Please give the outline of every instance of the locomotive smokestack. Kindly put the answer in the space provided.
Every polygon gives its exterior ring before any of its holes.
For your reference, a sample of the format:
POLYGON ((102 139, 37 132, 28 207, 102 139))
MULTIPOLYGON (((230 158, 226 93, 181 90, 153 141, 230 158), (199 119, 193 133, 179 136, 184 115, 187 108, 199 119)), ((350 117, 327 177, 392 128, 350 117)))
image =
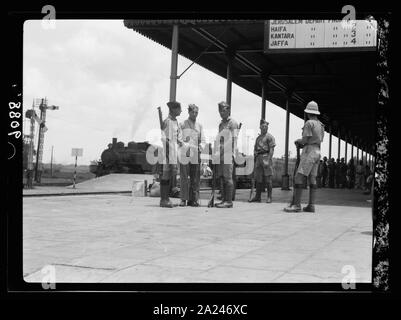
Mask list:
POLYGON ((114 149, 117 143, 117 138, 112 138, 112 146, 114 149))

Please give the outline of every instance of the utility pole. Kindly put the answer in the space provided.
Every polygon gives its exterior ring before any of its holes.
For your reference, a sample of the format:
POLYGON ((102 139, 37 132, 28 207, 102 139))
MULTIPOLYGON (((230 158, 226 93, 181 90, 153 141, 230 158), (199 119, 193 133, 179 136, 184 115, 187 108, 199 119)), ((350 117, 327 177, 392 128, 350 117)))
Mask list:
MULTIPOLYGON (((33 100, 32 109, 28 109, 25 114, 26 118, 30 119, 30 123, 29 146, 28 156, 27 171, 27 188, 31 188, 33 187, 34 163, 33 156, 34 158, 34 144, 35 126, 35 122, 37 122, 39 126, 40 126, 42 122, 35 112, 35 100, 33 100)), ((47 127, 43 127, 44 131, 47 127)), ((35 156, 36 156, 37 159, 37 153, 35 156)))
POLYGON ((48 109, 53 110, 57 110, 60 108, 57 106, 53 106, 55 105, 49 106, 47 104, 47 99, 45 98, 40 100, 42 101, 41 102, 39 106, 40 112, 41 110, 40 117, 40 121, 38 138, 37 153, 36 157, 35 176, 35 181, 40 183, 41 178, 41 174, 39 174, 39 166, 41 166, 42 162, 43 151, 44 139, 44 133, 48 130, 45 126, 46 116, 46 112, 48 109))
POLYGON ((52 166, 53 160, 53 150, 54 146, 52 146, 51 153, 51 157, 50 172, 52 178, 53 176, 52 166))

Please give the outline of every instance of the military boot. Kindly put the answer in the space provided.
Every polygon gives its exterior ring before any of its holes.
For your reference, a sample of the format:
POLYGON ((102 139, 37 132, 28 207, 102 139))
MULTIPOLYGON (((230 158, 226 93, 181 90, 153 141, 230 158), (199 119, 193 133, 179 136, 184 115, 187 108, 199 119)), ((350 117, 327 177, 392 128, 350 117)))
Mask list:
POLYGON ((263 183, 261 183, 257 182, 256 185, 256 193, 254 197, 250 200, 248 201, 251 202, 261 202, 261 195, 263 188, 263 183))
POLYGON ((217 204, 221 205, 222 204, 225 202, 225 184, 223 178, 224 177, 220 177, 219 181, 220 185, 221 194, 218 198, 217 196, 217 200, 222 200, 214 206, 217 206, 217 204))
POLYGON ((267 199, 266 203, 271 203, 272 201, 272 182, 268 182, 267 185, 267 199))
POLYGON ((310 185, 309 196, 309 202, 307 206, 303 208, 303 211, 306 212, 315 212, 315 205, 314 207, 315 201, 317 187, 316 184, 312 184, 310 185))
POLYGON ((169 198, 170 184, 169 180, 161 180, 160 185, 160 192, 161 198, 160 203, 160 207, 171 208, 173 207, 173 205, 170 200, 169 198))
POLYGON ((232 208, 233 206, 232 199, 233 185, 228 183, 225 183, 224 190, 225 188, 225 194, 224 192, 225 198, 224 196, 225 201, 222 203, 216 204, 216 207, 219 208, 232 208))
POLYGON ((287 212, 301 212, 302 210, 300 203, 301 198, 303 189, 303 184, 297 184, 295 185, 294 186, 294 193, 293 200, 292 204, 288 207, 284 208, 284 211, 287 212))
POLYGON ((235 199, 236 193, 236 187, 237 179, 235 173, 235 167, 234 165, 233 174, 233 186, 232 197, 232 201, 236 200, 235 199))

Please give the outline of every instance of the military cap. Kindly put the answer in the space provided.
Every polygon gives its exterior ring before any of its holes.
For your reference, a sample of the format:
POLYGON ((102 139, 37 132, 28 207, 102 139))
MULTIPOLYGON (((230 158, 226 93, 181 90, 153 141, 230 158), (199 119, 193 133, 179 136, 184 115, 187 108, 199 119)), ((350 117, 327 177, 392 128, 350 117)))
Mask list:
POLYGON ((230 108, 230 105, 227 103, 223 101, 219 103, 218 104, 219 109, 228 108, 230 108))
POLYGON ((260 125, 265 124, 269 125, 268 124, 270 123, 263 119, 260 120, 260 125))
POLYGON ((167 106, 170 108, 177 108, 181 107, 181 104, 179 102, 175 101, 171 101, 167 103, 167 106))
POLYGON ((189 104, 188 107, 188 111, 194 111, 192 110, 197 109, 198 111, 199 107, 197 105, 193 104, 189 104))

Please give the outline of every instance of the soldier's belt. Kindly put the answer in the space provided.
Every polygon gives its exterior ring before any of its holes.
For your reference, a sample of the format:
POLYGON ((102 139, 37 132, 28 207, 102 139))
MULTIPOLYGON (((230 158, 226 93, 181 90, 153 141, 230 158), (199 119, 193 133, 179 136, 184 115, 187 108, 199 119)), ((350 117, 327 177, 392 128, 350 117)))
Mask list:
POLYGON ((267 154, 270 152, 268 151, 260 151, 255 153, 257 154, 255 155, 267 154))

